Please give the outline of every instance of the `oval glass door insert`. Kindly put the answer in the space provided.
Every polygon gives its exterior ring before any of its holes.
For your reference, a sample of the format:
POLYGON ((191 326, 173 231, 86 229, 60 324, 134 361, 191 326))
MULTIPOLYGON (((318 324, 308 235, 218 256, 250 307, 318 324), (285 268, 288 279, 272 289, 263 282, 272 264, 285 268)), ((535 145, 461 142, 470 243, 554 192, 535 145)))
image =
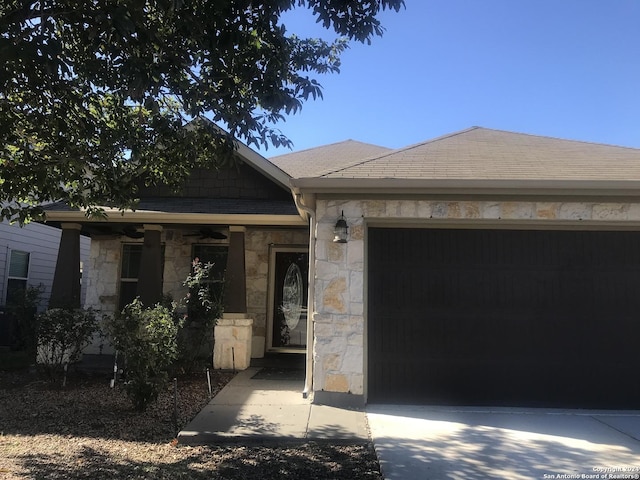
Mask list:
POLYGON ((287 270, 283 283, 283 301, 281 307, 284 317, 286 325, 292 330, 298 325, 302 311, 303 295, 303 281, 301 271, 297 264, 291 263, 287 270))

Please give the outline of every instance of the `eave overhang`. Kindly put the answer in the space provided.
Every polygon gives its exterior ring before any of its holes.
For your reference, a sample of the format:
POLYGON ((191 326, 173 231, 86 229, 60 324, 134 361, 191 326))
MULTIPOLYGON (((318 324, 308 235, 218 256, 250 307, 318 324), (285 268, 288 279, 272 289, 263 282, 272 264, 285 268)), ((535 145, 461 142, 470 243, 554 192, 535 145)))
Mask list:
POLYGON ((191 213, 173 213, 154 211, 147 211, 139 210, 122 212, 116 209, 105 209, 106 218, 88 218, 83 211, 46 211, 46 222, 64 222, 87 223, 113 222, 124 223, 139 223, 173 225, 203 224, 218 225, 261 226, 306 226, 307 222, 298 215, 271 215, 249 214, 213 214, 191 213))
POLYGON ((290 177, 283 171, 265 158, 248 147, 241 142, 237 142, 238 146, 237 153, 244 159, 246 163, 250 165, 265 176, 270 179, 281 187, 286 190, 289 188, 289 183, 290 177))
POLYGON ((378 196, 387 195, 391 196, 424 195, 489 196, 493 197, 502 196, 516 197, 521 196, 532 197, 543 196, 550 197, 565 196, 588 197, 592 196, 603 197, 640 197, 640 180, 574 180, 552 179, 443 179, 356 178, 297 178, 290 181, 293 194, 309 194, 338 196, 342 194, 351 197, 355 196, 374 195, 378 196))

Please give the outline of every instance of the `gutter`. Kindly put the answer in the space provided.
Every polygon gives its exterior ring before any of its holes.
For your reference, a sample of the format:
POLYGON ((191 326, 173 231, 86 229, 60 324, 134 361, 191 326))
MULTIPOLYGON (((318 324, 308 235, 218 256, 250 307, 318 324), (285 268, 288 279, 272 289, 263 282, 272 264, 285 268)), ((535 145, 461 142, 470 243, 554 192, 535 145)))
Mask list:
POLYGON ((320 194, 351 194, 406 195, 411 194, 434 195, 514 195, 551 196, 555 195, 570 196, 610 196, 615 197, 640 195, 640 180, 608 179, 610 180, 587 179, 577 180, 555 179, 432 179, 400 178, 328 178, 300 178, 290 180, 294 191, 303 190, 320 194))
POLYGON ((309 394, 313 391, 313 350, 314 328, 315 279, 315 251, 316 237, 315 233, 316 223, 316 214, 315 210, 304 204, 301 193, 294 193, 294 200, 297 208, 308 215, 309 221, 309 258, 308 281, 307 321, 306 357, 305 372, 305 384, 303 392, 303 398, 308 398, 309 394))

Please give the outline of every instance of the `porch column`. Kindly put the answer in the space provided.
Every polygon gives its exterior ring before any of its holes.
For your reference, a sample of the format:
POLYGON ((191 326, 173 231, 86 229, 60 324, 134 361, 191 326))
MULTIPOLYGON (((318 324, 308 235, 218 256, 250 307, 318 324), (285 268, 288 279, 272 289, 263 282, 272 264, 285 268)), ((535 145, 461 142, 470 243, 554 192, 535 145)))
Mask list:
POLYGON ((141 257, 140 269, 138 278, 137 295, 144 306, 151 307, 158 303, 162 300, 162 259, 161 238, 162 226, 158 225, 144 225, 144 242, 141 257))
POLYGON ((230 236, 227 257, 227 265, 225 274, 224 297, 224 314, 246 314, 247 310, 246 301, 245 255, 245 244, 244 240, 246 228, 239 226, 229 226, 230 236))
POLYGON ((62 231, 49 304, 49 308, 81 308, 80 262, 80 237, 81 225, 74 223, 61 223, 62 231))
POLYGON ((235 226, 229 226, 229 243, 227 255, 227 265, 225 274, 224 297, 224 312, 222 318, 217 320, 214 330, 214 342, 213 363, 215 369, 223 369, 244 370, 250 366, 251 354, 252 326, 253 320, 247 316, 245 265, 245 227, 235 226))

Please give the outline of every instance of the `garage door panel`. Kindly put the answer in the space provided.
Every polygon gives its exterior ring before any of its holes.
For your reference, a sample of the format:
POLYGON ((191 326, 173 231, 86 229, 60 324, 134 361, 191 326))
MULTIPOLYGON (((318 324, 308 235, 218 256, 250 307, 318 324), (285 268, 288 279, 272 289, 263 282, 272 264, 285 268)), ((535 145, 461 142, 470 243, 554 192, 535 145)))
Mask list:
POLYGON ((640 235, 636 232, 377 229, 369 229, 368 371, 369 401, 421 401, 460 404, 529 404, 555 406, 640 407, 639 381, 625 380, 636 376, 639 368, 636 343, 640 330, 637 313, 640 309, 640 235), (603 385, 603 391, 597 392, 594 384, 603 385))

